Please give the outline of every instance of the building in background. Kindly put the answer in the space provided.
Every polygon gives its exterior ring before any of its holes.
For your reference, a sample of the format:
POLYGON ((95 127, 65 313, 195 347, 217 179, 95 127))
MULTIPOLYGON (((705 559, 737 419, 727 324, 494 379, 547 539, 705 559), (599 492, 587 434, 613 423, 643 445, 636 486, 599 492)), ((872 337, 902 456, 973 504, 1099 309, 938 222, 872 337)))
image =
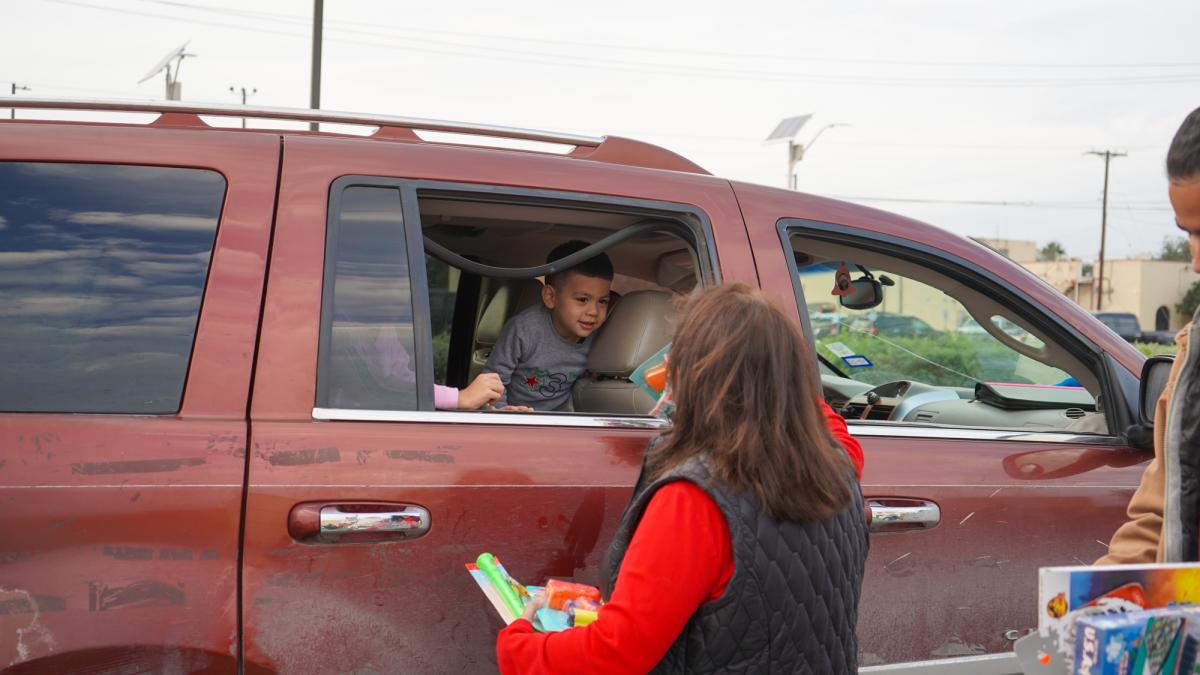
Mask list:
MULTIPOLYGON (((1144 330, 1177 330, 1191 317, 1179 316, 1176 307, 1193 284, 1200 280, 1200 275, 1192 271, 1190 262, 1136 258, 1106 261, 1102 310, 1108 311, 1131 312, 1137 316, 1140 327, 1144 330)), ((1030 270, 1090 312, 1096 309, 1094 264, 1075 258, 1060 258, 1056 260, 1038 260, 1039 247, 1033 241, 978 238, 977 241, 1001 253, 1030 270)))

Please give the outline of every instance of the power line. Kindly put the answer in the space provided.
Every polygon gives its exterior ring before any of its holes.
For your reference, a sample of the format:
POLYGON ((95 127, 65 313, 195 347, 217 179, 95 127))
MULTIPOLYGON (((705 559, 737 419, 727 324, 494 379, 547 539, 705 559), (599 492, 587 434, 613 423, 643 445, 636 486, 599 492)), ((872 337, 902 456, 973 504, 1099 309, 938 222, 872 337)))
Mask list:
MULTIPOLYGON (((613 43, 570 41, 531 37, 517 37, 499 34, 416 28, 371 22, 337 20, 326 22, 331 25, 365 26, 374 29, 414 33, 421 35, 436 34, 458 37, 491 39, 506 42, 520 42, 564 46, 572 48, 587 47, 679 55, 689 55, 767 60, 824 63, 840 63, 858 65, 912 66, 925 67, 1073 69, 1107 70, 1117 68, 1139 69, 1158 68, 1200 68, 1200 62, 1104 63, 1057 63, 933 61, 848 58, 699 50, 613 43)), ((308 20, 303 16, 249 10, 220 6, 209 6, 175 0, 139 0, 148 3, 214 13, 233 14, 264 19, 289 21, 305 26, 308 20)))
MULTIPOLYGON (((1092 210, 1101 205, 1090 202, 1055 202, 1020 200, 965 200, 866 196, 848 195, 828 195, 832 198, 846 201, 925 204, 980 206, 997 207, 1018 207, 1031 208, 1092 210)), ((1130 204, 1126 209, 1132 211, 1170 211, 1170 207, 1136 206, 1130 204)))
MULTIPOLYGON (((742 69, 689 66, 589 56, 579 56, 443 42, 418 38, 393 37, 367 31, 337 30, 392 38, 393 42, 382 43, 365 40, 328 39, 328 41, 417 53, 456 56, 475 59, 528 63, 541 66, 596 69, 617 72, 693 77, 708 79, 750 80, 767 82, 842 85, 867 85, 897 87, 940 87, 995 88, 1164 85, 1200 82, 1200 73, 1187 73, 1075 79, 995 79, 928 78, 869 76, 823 75, 742 69), (434 48, 412 47, 396 44, 395 40, 411 43, 432 44, 434 48)), ((96 5, 76 0, 46 0, 52 2, 126 14, 298 38, 309 39, 309 35, 209 21, 96 5)))

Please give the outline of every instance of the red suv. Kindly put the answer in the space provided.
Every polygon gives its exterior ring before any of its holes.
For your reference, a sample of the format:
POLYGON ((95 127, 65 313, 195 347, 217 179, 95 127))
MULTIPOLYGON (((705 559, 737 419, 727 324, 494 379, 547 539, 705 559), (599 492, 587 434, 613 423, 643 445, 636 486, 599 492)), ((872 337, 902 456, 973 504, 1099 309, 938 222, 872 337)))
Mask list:
POLYGON ((20 672, 159 670, 170 672, 473 672, 493 669, 497 618, 462 566, 487 550, 521 579, 569 578, 592 584, 650 438, 663 428, 629 374, 669 340, 675 295, 718 281, 742 281, 774 293, 811 336, 809 314, 837 302, 840 330, 813 338, 827 401, 844 412, 867 454, 863 485, 875 518, 859 630, 863 666, 1000 653, 1034 624, 1037 567, 1089 562, 1102 553, 1150 454, 1132 447, 1126 429, 1138 429, 1140 354, 1053 288, 985 247, 925 224, 848 203, 721 179, 667 150, 630 140, 317 111, 7 99, 0 106, 112 113, 116 122, 0 120, 0 597, 0 663, 20 672), (573 384, 571 413, 436 411, 433 385, 465 386, 483 365, 504 321, 536 299, 547 252, 572 238, 589 242, 614 260, 618 300, 590 355, 589 375, 573 384), (855 318, 884 312, 914 317, 938 332, 936 338, 854 330, 855 318), (243 116, 364 127, 368 133, 221 128, 243 116), (534 150, 486 147, 496 137, 551 145, 534 150), (424 141, 426 131, 458 132, 466 144, 424 141), (830 295, 846 277, 870 299, 830 295))

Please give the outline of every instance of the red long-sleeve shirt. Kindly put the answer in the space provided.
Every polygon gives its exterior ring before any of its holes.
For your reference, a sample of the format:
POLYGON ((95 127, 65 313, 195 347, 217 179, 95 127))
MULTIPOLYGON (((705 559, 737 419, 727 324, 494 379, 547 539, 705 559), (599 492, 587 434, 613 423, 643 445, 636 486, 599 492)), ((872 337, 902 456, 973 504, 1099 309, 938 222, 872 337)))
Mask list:
POLYGON ((857 477, 861 479, 864 466, 864 454, 861 446, 855 438, 850 435, 844 418, 833 410, 829 405, 822 400, 820 404, 828 426, 834 437, 842 446, 853 464, 857 477))
MULTIPOLYGON (((610 600, 601 609, 595 624, 558 633, 537 633, 528 621, 518 619, 500 632, 496 645, 500 673, 548 674, 553 673, 644 673, 658 663, 700 605, 721 597, 733 573, 734 563, 729 528, 716 503, 699 487, 685 480, 667 484, 652 496, 629 544, 610 600)), ((844 420, 826 405, 822 404, 831 431, 847 452, 859 476, 863 466, 862 448, 849 434, 844 420)))
POLYGON ((590 673, 645 673, 658 663, 700 605, 720 597, 733 573, 733 554, 728 526, 715 502, 699 487, 684 480, 662 486, 651 499, 629 545, 612 596, 602 608, 594 624, 557 633, 535 633, 529 621, 517 620, 499 633, 496 652, 501 673, 551 674, 590 673))

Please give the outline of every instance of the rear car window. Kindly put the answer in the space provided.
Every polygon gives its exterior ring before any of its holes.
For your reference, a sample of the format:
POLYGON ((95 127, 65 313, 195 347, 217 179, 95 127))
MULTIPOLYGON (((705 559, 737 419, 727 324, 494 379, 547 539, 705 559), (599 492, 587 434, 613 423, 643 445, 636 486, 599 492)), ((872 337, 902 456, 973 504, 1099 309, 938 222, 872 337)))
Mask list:
POLYGON ((342 191, 328 232, 317 393, 317 407, 375 410, 416 410, 418 402, 411 288, 399 189, 386 187, 351 186, 342 191))
POLYGON ((226 184, 221 174, 210 170, 127 165, 0 162, 0 373, 0 410, 11 412, 173 413, 180 405, 226 184))

